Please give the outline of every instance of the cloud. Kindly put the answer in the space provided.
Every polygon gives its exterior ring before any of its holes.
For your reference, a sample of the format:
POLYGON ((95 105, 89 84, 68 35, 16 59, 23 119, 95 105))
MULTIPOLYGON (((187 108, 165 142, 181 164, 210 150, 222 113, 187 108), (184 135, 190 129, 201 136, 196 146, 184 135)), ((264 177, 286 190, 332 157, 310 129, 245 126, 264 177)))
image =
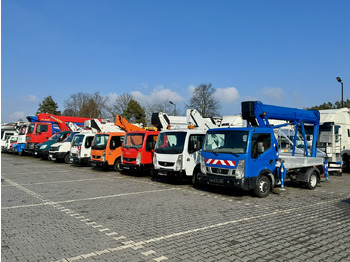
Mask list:
POLYGON ((264 87, 262 90, 261 95, 268 100, 278 101, 282 101, 283 96, 283 92, 282 88, 270 87, 264 87))
POLYGON ((181 96, 175 91, 168 89, 164 89, 164 87, 160 85, 155 87, 149 95, 141 93, 140 91, 132 91, 131 93, 135 98, 137 100, 142 104, 149 103, 159 103, 166 102, 170 100, 174 102, 175 103, 181 102, 185 99, 181 96))
POLYGON ((215 94, 216 98, 220 101, 225 102, 230 102, 234 103, 238 101, 240 96, 238 90, 234 87, 229 87, 225 88, 217 88, 215 94))
POLYGON ((24 101, 32 103, 36 103, 39 102, 39 98, 37 96, 33 95, 28 95, 24 97, 24 101))
POLYGON ((25 120, 26 118, 26 116, 24 112, 17 112, 19 111, 12 113, 9 118, 11 122, 12 121, 18 121, 20 119, 25 120))

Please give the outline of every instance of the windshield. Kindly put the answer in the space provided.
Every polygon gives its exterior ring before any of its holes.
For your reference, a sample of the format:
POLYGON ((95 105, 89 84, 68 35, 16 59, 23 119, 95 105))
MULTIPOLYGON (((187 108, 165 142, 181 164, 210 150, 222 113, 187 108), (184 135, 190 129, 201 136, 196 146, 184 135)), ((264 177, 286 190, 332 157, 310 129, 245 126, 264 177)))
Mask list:
POLYGON ((19 131, 19 135, 23 135, 27 133, 26 132, 27 126, 21 126, 19 131))
POLYGON ((77 132, 74 132, 72 133, 67 137, 62 141, 64 142, 71 142, 75 134, 76 136, 77 132))
POLYGON ((84 138, 84 135, 75 135, 72 143, 72 146, 81 146, 84 138))
POLYGON ((33 133, 35 125, 36 124, 30 124, 28 130, 27 134, 29 134, 33 133))
POLYGON ((145 134, 127 134, 124 141, 123 146, 125 148, 142 148, 142 145, 144 137, 145 134))
POLYGON ((105 149, 108 141, 109 135, 110 134, 97 134, 94 139, 93 142, 92 149, 99 149, 97 150, 105 149))
POLYGON ((207 152, 221 153, 242 154, 246 153, 248 133, 248 131, 221 130, 223 131, 220 131, 207 132, 207 134, 204 145, 203 150, 207 152))
POLYGON ((48 125, 44 124, 38 124, 36 130, 37 133, 47 132, 48 130, 48 125))
POLYGON ((60 134, 58 133, 56 133, 56 134, 49 138, 48 140, 52 140, 50 141, 57 140, 59 138, 60 134))
POLYGON ((155 152, 157 153, 170 154, 178 154, 183 152, 186 134, 186 132, 165 132, 159 134, 155 148, 155 152))

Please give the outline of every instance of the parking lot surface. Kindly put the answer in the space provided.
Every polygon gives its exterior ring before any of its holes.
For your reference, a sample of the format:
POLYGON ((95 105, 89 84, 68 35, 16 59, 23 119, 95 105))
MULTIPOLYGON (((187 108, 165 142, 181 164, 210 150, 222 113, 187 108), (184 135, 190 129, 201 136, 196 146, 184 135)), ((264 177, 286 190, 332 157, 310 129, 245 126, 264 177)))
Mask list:
POLYGON ((1 154, 1 190, 2 261, 261 261, 350 261, 350 173, 339 176, 330 176, 329 182, 323 182, 314 190, 307 190, 294 183, 286 183, 286 192, 277 190, 266 198, 258 198, 247 192, 231 192, 218 188, 194 188, 189 184, 177 184, 151 180, 150 176, 137 176, 125 175, 112 171, 107 171, 52 162, 30 157, 1 154))

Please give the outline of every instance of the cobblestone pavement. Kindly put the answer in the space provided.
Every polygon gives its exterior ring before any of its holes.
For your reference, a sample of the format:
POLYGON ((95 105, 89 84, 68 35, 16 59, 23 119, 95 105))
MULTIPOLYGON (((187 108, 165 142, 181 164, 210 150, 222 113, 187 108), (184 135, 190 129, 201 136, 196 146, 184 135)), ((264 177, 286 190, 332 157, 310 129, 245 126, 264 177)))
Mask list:
POLYGON ((113 171, 106 171, 46 161, 26 156, 18 156, 2 154, 1 171, 1 191, 2 261, 176 261, 350 261, 350 174, 344 174, 340 177, 331 176, 328 182, 323 182, 314 190, 304 189, 293 183, 286 184, 286 191, 274 193, 263 199, 257 198, 248 192, 231 192, 210 188, 194 188, 188 184, 173 184, 150 180, 148 176, 140 177, 123 175, 113 171))

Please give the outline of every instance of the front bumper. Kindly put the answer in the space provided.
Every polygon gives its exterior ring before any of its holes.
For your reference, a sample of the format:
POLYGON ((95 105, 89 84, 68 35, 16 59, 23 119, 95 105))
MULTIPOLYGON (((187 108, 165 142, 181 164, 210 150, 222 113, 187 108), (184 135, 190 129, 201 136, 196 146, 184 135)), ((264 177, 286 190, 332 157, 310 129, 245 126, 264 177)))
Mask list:
POLYGON ((83 158, 76 156, 72 156, 71 154, 70 159, 70 161, 74 164, 87 164, 91 162, 91 158, 89 157, 81 157, 83 158))
POLYGON ((209 174, 204 174, 200 172, 200 173, 197 174, 196 180, 198 184, 207 185, 211 185, 222 186, 230 188, 235 188, 244 189, 245 184, 244 183, 244 179, 238 179, 234 177, 224 176, 209 174))
POLYGON ((49 154, 49 150, 35 150, 34 152, 34 156, 36 157, 43 158, 47 159, 49 154))
POLYGON ((144 171, 148 171, 153 169, 153 164, 144 164, 138 165, 131 163, 125 163, 121 164, 123 171, 135 171, 139 172, 144 171))
POLYGON ((49 156, 51 160, 63 159, 67 153, 68 152, 51 152, 53 151, 49 152, 49 156))
POLYGON ((91 160, 91 166, 94 167, 103 167, 105 168, 109 166, 108 162, 106 161, 101 161, 91 160))
POLYGON ((164 177, 178 179, 183 179, 187 178, 185 170, 177 171, 166 169, 155 169, 154 172, 154 176, 159 177, 164 177))

